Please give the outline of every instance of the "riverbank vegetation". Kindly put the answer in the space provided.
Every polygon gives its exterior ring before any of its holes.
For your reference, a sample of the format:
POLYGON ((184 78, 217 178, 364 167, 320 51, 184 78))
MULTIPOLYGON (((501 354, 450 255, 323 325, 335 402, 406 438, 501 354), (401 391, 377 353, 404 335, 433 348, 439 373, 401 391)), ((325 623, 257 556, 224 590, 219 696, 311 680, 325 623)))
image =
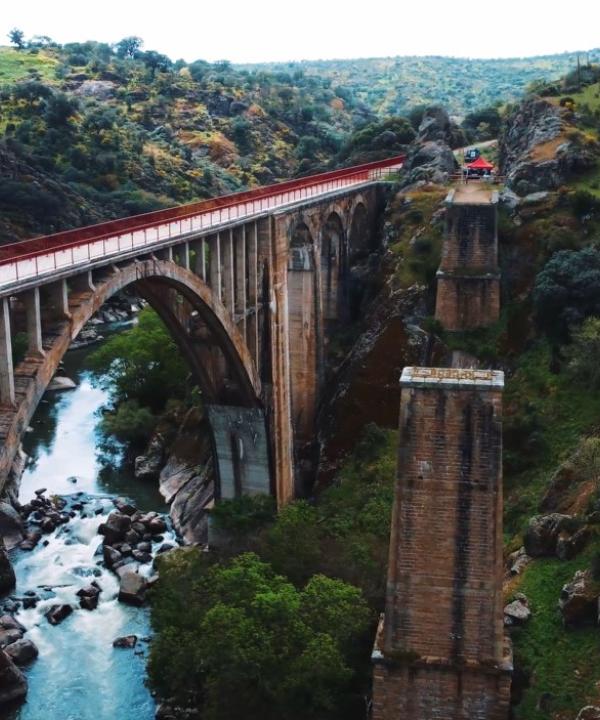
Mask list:
POLYGON ((114 436, 120 441, 143 447, 168 406, 182 401, 193 393, 189 370, 174 341, 155 311, 148 307, 141 311, 133 327, 111 337, 89 356, 86 363, 89 368, 101 376, 104 387, 109 391, 111 404, 106 408, 101 420, 101 429, 105 434, 114 436))
POLYGON ((151 647, 150 678, 163 697, 198 708, 215 720, 262 717, 285 720, 328 718, 364 718, 370 680, 370 655, 376 622, 383 606, 395 464, 396 433, 370 426, 334 484, 321 495, 315 504, 296 500, 275 515, 271 500, 259 497, 222 502, 212 518, 228 540, 216 552, 208 554, 194 547, 174 552, 160 560, 161 580, 152 595, 152 622, 158 636, 151 647))

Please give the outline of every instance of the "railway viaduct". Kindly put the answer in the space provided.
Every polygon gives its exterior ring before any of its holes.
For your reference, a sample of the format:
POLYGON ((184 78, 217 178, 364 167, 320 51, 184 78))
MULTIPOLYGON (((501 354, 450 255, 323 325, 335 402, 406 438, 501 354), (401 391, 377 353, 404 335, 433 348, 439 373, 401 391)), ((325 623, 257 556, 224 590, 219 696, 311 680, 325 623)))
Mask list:
POLYGON ((157 311, 185 356, 203 395, 211 424, 217 468, 216 498, 256 492, 272 492, 280 505, 298 493, 315 457, 315 417, 324 381, 325 360, 330 332, 345 311, 350 263, 370 251, 383 180, 402 165, 402 156, 188 205, 68 231, 0 247, 0 492, 10 473, 22 435, 71 341, 108 298, 131 285, 157 311), (14 338, 27 338, 27 352, 21 362, 13 363, 14 338))

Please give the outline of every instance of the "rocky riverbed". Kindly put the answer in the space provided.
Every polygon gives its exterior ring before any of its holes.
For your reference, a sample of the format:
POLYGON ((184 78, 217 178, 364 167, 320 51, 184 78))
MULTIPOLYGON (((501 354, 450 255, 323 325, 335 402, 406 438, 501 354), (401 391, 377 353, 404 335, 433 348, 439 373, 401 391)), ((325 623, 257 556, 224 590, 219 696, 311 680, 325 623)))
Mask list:
MULTIPOLYGON (((101 376, 82 369, 90 347, 72 349, 64 359, 64 373, 75 381, 76 387, 67 393, 46 393, 23 439, 23 475, 6 489, 5 503, 0 505, 0 533, 9 549, 0 546, 0 631, 4 647, 0 647, 0 688, 8 690, 1 696, 0 717, 6 720, 154 720, 156 703, 145 683, 147 654, 151 629, 146 593, 155 578, 154 558, 178 542, 156 480, 149 482, 136 479, 115 439, 104 436, 98 426, 99 412, 110 401, 101 376)), ((114 326, 97 326, 105 336, 116 330, 114 326)))
MULTIPOLYGON (((28 687, 28 666, 47 663, 48 650, 64 644, 66 630, 71 626, 71 639, 78 643, 77 628, 86 627, 86 635, 95 634, 94 644, 102 644, 101 658, 128 651, 142 661, 148 646, 148 626, 144 626, 143 636, 139 634, 139 622, 123 623, 129 616, 123 607, 138 608, 144 605, 147 590, 157 578, 154 566, 155 557, 174 548, 178 542, 167 515, 156 512, 142 512, 128 499, 78 493, 66 496, 48 496, 45 488, 40 488, 33 499, 21 507, 19 513, 23 523, 23 540, 13 552, 16 572, 16 586, 0 605, 0 704, 9 706, 25 699, 28 687), (54 638, 53 633, 62 630, 61 638, 54 638)), ((10 718, 39 718, 32 703, 33 714, 15 708, 10 718)), ((152 717, 152 700, 149 696, 141 703, 148 711, 134 717, 152 717)), ((55 698, 57 712, 62 701, 60 691, 55 698)), ((49 665, 56 666, 56 657, 51 657, 49 665)), ((64 658, 67 669, 71 658, 64 658)), ((90 658, 92 665, 99 660, 90 658)), ((141 695, 148 695, 143 687, 141 695)), ((60 717, 49 713, 46 717, 60 717)), ((72 715, 83 718, 87 715, 72 715)))

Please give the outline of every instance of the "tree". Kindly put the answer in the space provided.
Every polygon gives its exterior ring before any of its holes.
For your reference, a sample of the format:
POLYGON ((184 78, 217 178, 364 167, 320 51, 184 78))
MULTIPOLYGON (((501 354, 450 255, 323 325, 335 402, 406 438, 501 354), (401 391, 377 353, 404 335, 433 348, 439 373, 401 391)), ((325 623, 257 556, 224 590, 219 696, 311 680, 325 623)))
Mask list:
POLYGON ((143 45, 143 41, 140 37, 134 36, 129 36, 119 41, 115 46, 115 50, 118 57, 133 59, 137 57, 143 45))
POLYGON ((55 93, 49 97, 46 103, 46 108, 44 114, 46 121, 49 127, 59 128, 68 126, 69 119, 77 112, 78 106, 77 101, 68 97, 63 93, 55 93))
POLYGON ((555 344, 568 341, 571 331, 575 329, 589 316, 600 316, 600 251, 593 247, 589 247, 576 251, 563 250, 555 253, 536 278, 533 295, 537 324, 555 344))
POLYGON ((22 49, 25 47, 24 32, 16 28, 13 28, 8 34, 9 39, 11 43, 17 47, 17 49, 22 49))
POLYGON ((161 320, 153 310, 146 308, 139 315, 137 325, 128 331, 113 336, 87 359, 90 367, 105 374, 104 384, 110 391, 116 404, 129 400, 135 400, 142 406, 157 412, 161 411, 170 398, 181 398, 185 390, 185 381, 188 371, 178 349, 161 320))
POLYGON ((336 717, 341 704, 340 698, 355 673, 348 661, 348 650, 369 627, 370 614, 359 590, 338 580, 315 575, 301 591, 252 553, 243 554, 225 565, 217 564, 208 567, 202 553, 194 549, 174 553, 160 562, 161 581, 153 597, 152 620, 157 633, 150 655, 149 672, 151 680, 161 693, 200 708, 203 716, 212 720, 307 720, 323 716, 336 717))

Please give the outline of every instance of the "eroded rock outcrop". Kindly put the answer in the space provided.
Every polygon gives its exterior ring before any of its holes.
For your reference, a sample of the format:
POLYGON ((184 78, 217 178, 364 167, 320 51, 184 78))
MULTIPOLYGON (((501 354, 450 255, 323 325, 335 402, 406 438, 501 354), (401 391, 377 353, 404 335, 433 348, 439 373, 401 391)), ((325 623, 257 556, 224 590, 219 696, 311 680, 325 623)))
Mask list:
POLYGON ((571 124, 569 112, 557 105, 536 97, 529 97, 517 105, 507 118, 499 141, 500 163, 501 173, 507 177, 507 186, 521 196, 526 196, 539 191, 556 189, 565 184, 571 176, 588 170, 596 165, 600 156, 600 148, 597 143, 580 132, 571 124))
POLYGON ((524 536, 524 547, 527 554, 531 557, 538 557, 555 555, 559 536, 561 532, 570 528, 573 520, 571 516, 558 513, 553 513, 548 515, 539 515, 531 518, 524 536))
POLYGON ((598 602, 600 594, 600 584, 593 579, 591 571, 577 571, 571 581, 563 586, 558 603, 559 608, 565 625, 598 624, 598 602))
POLYGON ((5 546, 3 537, 0 534, 0 595, 10 591, 15 587, 16 581, 14 570, 12 566, 5 546))
POLYGON ((6 652, 0 649, 0 705, 25 699, 28 688, 26 678, 6 652))
POLYGON ((443 108, 433 107, 427 109, 420 124, 416 140, 410 145, 402 172, 401 183, 405 186, 423 182, 445 183, 449 176, 459 168, 451 148, 460 145, 462 140, 461 131, 450 119, 447 113, 443 108))

